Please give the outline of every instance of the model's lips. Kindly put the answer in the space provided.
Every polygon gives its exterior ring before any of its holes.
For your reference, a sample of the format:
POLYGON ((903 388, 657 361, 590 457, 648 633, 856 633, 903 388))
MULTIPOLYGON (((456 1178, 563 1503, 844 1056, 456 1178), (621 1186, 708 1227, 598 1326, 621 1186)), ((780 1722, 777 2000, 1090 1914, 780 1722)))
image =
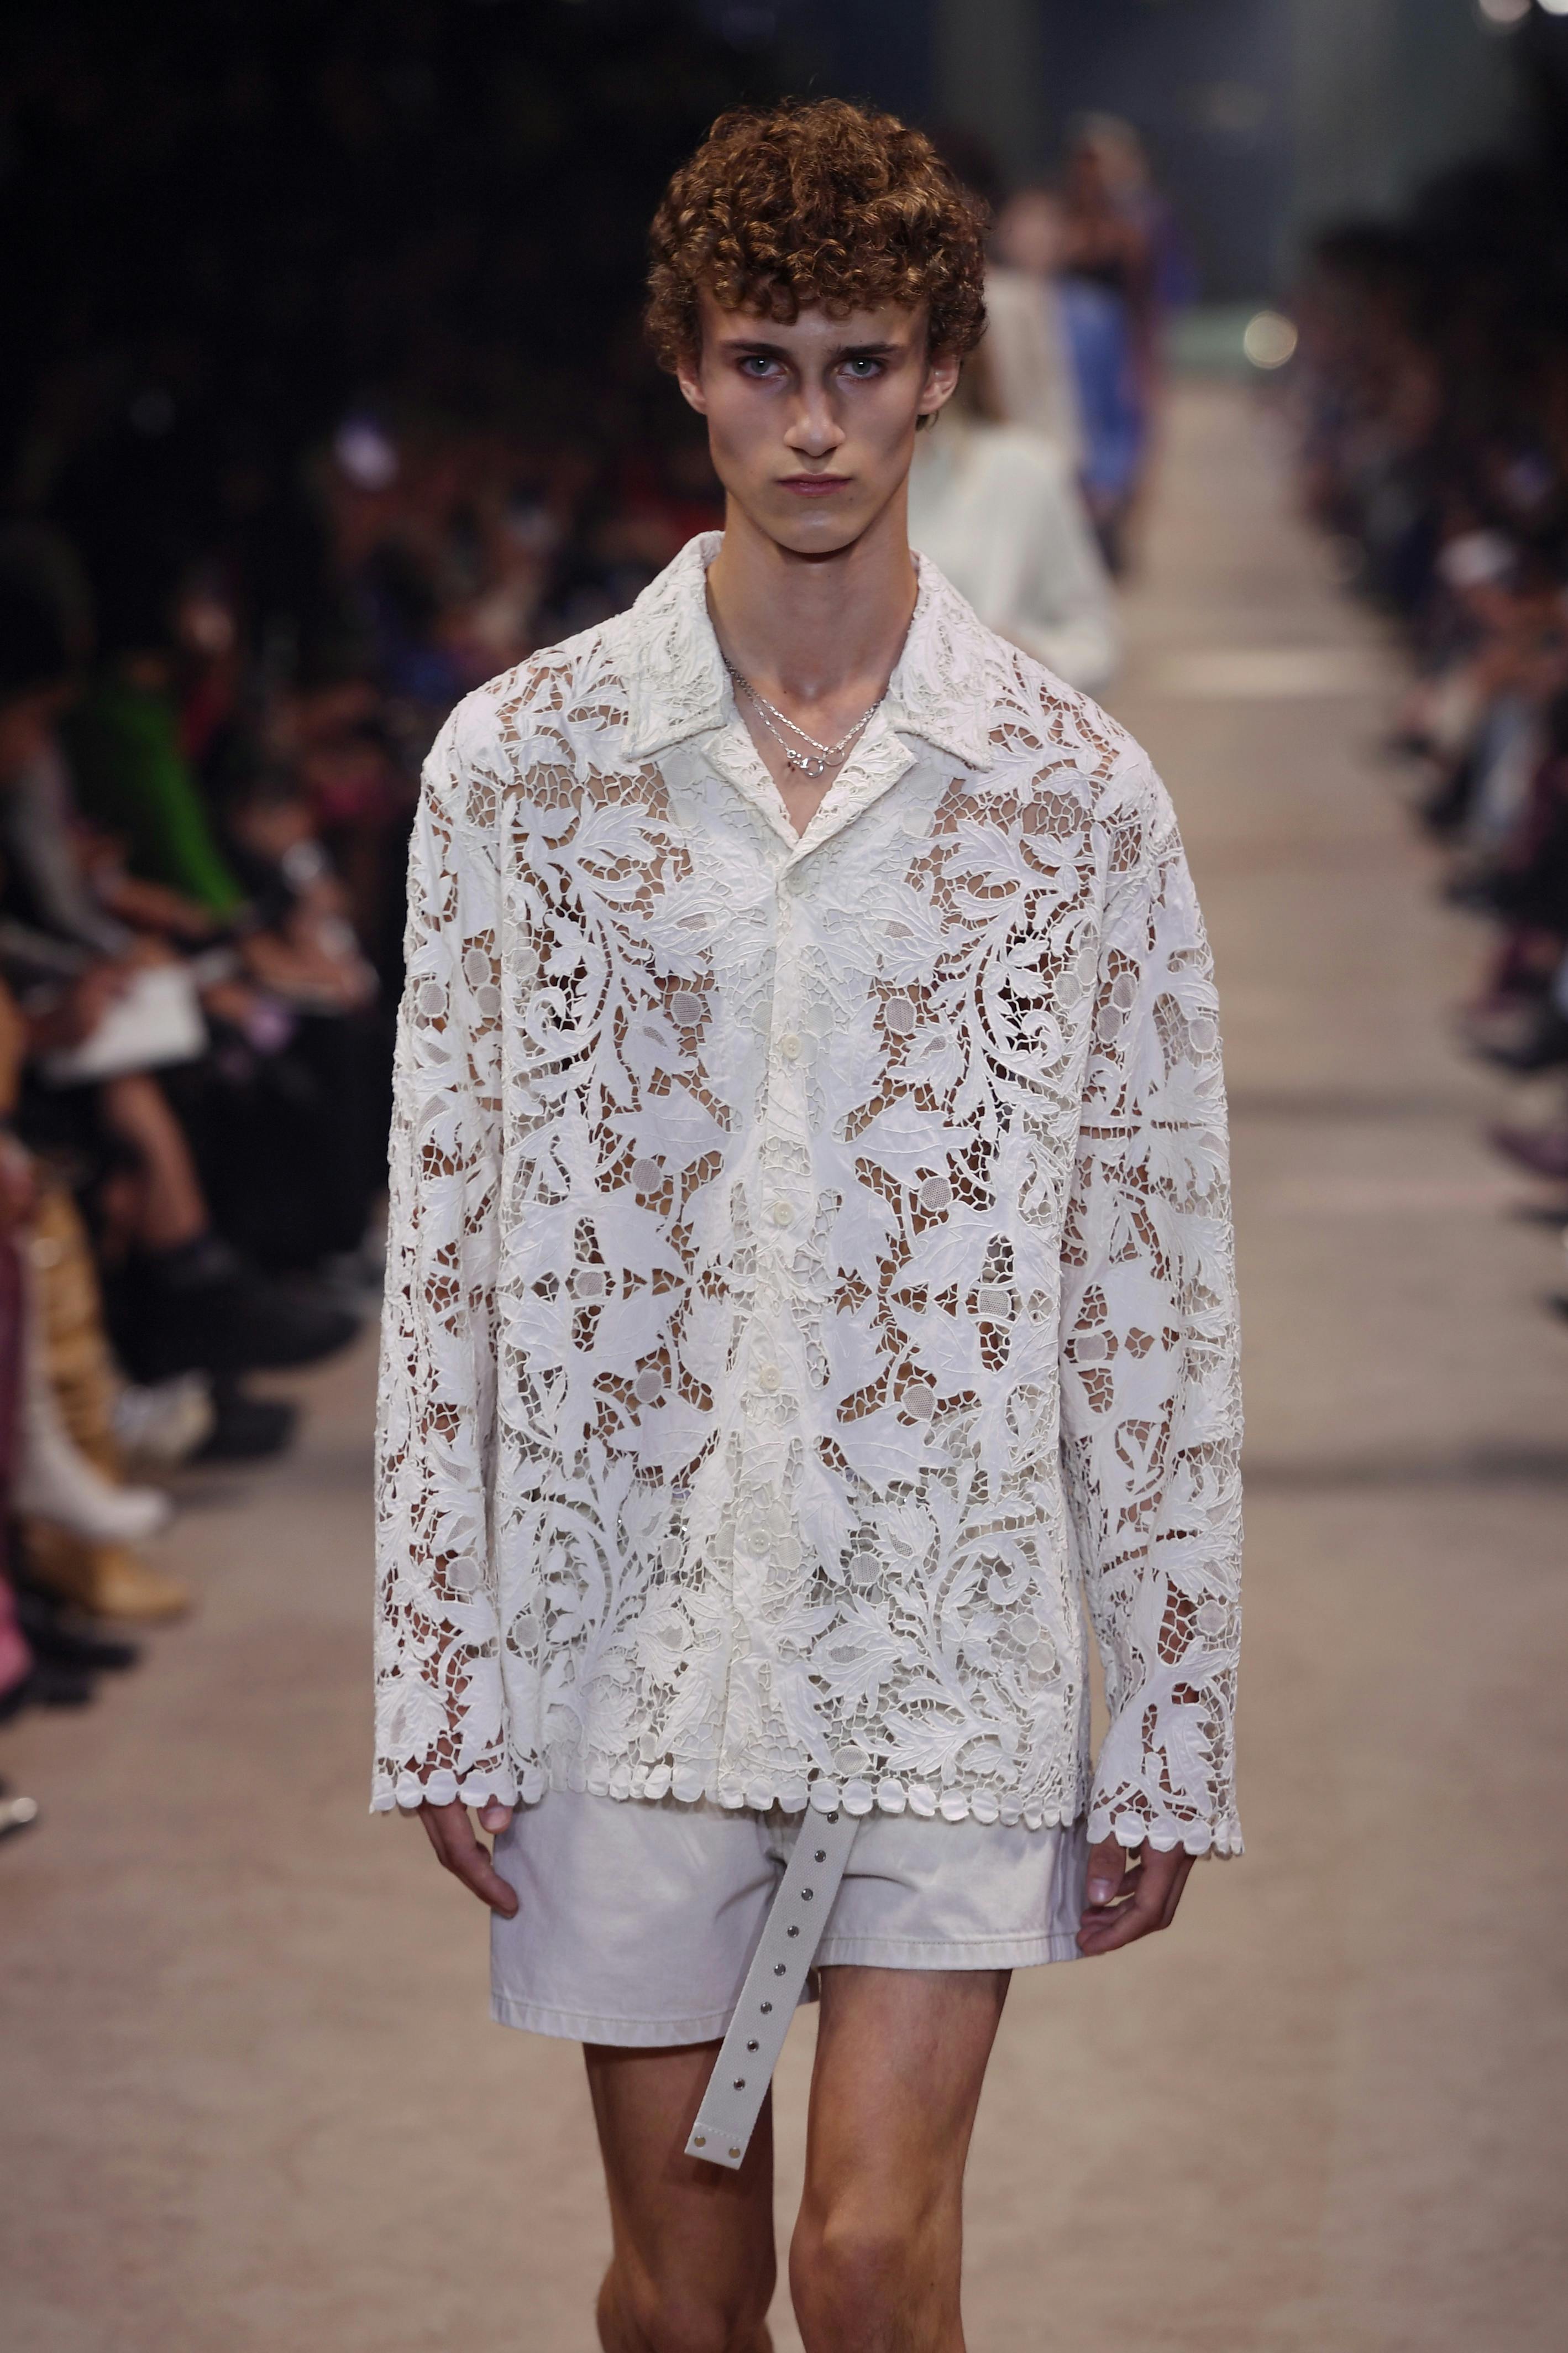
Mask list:
POLYGON ((850 487, 850 478, 834 475, 803 475, 781 478, 779 487, 795 494, 805 497, 820 497, 850 487))

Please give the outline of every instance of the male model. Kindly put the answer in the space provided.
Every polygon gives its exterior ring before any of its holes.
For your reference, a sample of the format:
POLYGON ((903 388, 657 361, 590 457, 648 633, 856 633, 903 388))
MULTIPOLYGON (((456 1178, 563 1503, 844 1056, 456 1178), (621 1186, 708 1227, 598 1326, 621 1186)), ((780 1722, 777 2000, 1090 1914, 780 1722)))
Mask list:
POLYGON ((413 847, 383 1388, 379 1805, 417 1808, 441 1861, 492 1908, 495 2015, 584 2042, 614 2225, 598 2326, 609 2353, 754 2353, 773 2285, 767 2071, 811 1961, 821 2001, 805 2201, 790 2254, 793 2299, 810 2353, 958 2353, 961 2175, 1011 1969, 1111 1949, 1170 1923, 1194 1856, 1238 1847, 1231 1771, 1237 1589, 1237 1390, 1223 1104, 1209 955, 1167 799, 1140 750, 1096 707, 986 628, 905 536, 906 482, 917 429, 939 413, 984 325, 977 219, 924 139, 888 118, 830 102, 725 117, 673 183, 655 224, 650 329, 709 432, 728 504, 723 535, 692 542, 630 610, 468 696, 433 751, 413 847), (1103 1654, 1111 1726, 1090 1775, 1081 1589, 1103 1654))

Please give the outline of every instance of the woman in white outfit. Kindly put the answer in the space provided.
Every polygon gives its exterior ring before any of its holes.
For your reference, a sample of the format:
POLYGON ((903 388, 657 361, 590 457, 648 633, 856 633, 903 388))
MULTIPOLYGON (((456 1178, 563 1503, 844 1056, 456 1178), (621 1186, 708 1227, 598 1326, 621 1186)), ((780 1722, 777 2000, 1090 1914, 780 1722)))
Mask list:
POLYGON ((1030 430, 997 422, 990 382, 977 353, 933 428, 920 437, 909 484, 909 528, 911 546, 932 561, 987 625, 1079 691, 1099 692, 1114 671, 1121 648, 1114 594, 1068 460, 1052 442, 1030 430))

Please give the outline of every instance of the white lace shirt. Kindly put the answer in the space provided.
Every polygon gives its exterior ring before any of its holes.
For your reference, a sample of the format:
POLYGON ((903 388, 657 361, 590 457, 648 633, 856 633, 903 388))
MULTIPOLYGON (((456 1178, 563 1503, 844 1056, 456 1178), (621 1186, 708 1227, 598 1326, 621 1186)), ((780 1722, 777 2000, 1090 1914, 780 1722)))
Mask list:
POLYGON ((545 1789, 1058 1824, 1198 1851, 1236 1849, 1231 1736, 1238 1621, 1238 1388, 1224 1105, 1210 957, 1168 799, 1141 751, 1099 708, 989 632, 930 563, 888 699, 799 839, 738 714, 705 607, 714 537, 692 542, 630 609, 467 697, 431 753, 412 847, 379 1431, 378 1807, 545 1789), (1110 1727, 1090 1774, 1082 1594, 1103 1656, 1110 1727))

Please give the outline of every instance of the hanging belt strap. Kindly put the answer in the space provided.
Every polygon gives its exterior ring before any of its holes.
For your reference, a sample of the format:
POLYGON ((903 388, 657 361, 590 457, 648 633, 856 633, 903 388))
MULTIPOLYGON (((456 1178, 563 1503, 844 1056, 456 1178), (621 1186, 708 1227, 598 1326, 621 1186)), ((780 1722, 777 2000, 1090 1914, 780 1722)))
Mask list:
POLYGON ((687 2154, 734 2170, 741 2165, 847 1864, 858 1823, 842 1810, 825 1814, 808 1810, 773 1904, 687 2145, 687 2154))

